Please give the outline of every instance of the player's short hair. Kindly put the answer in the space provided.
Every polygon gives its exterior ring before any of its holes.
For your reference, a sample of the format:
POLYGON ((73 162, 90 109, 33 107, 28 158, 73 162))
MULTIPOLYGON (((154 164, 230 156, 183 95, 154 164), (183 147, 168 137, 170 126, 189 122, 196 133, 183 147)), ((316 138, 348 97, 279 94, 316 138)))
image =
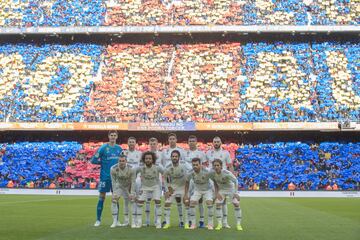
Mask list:
POLYGON ((174 133, 170 133, 168 134, 168 138, 169 138, 173 136, 176 138, 177 138, 177 135, 174 133))
POLYGON ((149 142, 156 142, 154 141, 158 142, 158 139, 154 137, 151 137, 149 140, 149 142))
POLYGON ((121 158, 125 158, 125 160, 127 160, 127 156, 123 153, 121 153, 120 157, 119 155, 119 160, 121 158))
POLYGON ((108 136, 111 134, 116 133, 114 134, 118 135, 118 132, 115 130, 111 130, 109 131, 108 132, 108 136))
POLYGON ((150 151, 147 151, 143 153, 141 158, 141 162, 144 163, 145 163, 145 156, 150 155, 151 155, 153 160, 153 164, 157 163, 156 162, 156 155, 155 153, 150 151))
POLYGON ((180 157, 181 156, 180 151, 176 150, 174 150, 171 152, 171 156, 174 152, 175 153, 180 157))
POLYGON ((196 157, 192 159, 192 162, 199 162, 197 163, 201 164, 201 159, 196 157))
POLYGON ((136 138, 132 136, 128 138, 128 142, 130 140, 134 140, 136 143, 136 138))
POLYGON ((213 140, 218 139, 221 141, 222 141, 220 137, 219 136, 215 136, 213 139, 213 140))
POLYGON ((188 140, 193 139, 195 139, 197 142, 197 137, 194 135, 190 135, 188 138, 188 140))
POLYGON ((214 159, 212 163, 213 166, 215 163, 219 163, 221 167, 223 164, 223 162, 219 159, 214 159))

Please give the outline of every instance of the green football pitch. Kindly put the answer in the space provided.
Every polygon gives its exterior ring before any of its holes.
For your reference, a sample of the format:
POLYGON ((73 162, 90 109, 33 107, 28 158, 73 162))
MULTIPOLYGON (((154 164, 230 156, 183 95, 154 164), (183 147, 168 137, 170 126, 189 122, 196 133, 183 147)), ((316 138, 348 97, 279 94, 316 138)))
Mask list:
POLYGON ((172 211, 172 227, 166 230, 149 227, 144 227, 139 229, 121 228, 110 229, 111 222, 110 205, 110 197, 107 198, 103 214, 102 225, 97 228, 93 227, 97 197, 93 196, 39 196, 17 195, 0 195, 0 239, 90 239, 155 239, 159 240, 166 239, 214 239, 218 240, 233 239, 245 240, 266 239, 270 240, 289 239, 321 239, 328 240, 333 239, 360 240, 360 199, 344 198, 339 199, 331 198, 242 198, 241 203, 243 214, 243 220, 242 224, 244 231, 236 231, 234 227, 234 217, 232 213, 232 207, 229 207, 229 222, 233 228, 219 231, 210 231, 205 229, 187 230, 178 228, 177 213, 176 206, 172 211))

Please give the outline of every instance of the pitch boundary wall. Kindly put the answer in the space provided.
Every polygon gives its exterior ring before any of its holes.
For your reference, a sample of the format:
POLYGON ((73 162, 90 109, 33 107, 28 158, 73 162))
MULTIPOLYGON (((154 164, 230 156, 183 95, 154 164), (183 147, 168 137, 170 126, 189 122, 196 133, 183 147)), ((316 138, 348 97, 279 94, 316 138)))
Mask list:
MULTIPOLYGON (((360 191, 240 191, 240 197, 273 197, 308 198, 360 198, 360 191)), ((59 195, 82 196, 94 196, 98 195, 98 190, 78 189, 18 189, 0 188, 0 195, 59 195)))

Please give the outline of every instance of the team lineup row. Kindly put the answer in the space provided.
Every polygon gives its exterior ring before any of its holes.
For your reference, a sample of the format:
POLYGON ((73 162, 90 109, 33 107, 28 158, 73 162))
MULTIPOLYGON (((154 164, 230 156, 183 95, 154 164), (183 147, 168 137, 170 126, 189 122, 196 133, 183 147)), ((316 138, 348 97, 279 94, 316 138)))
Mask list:
POLYGON ((240 199, 237 193, 238 186, 237 179, 234 175, 229 152, 221 148, 221 140, 218 136, 213 139, 214 149, 204 153, 196 148, 197 144, 197 136, 188 136, 189 150, 187 151, 177 146, 177 138, 175 134, 168 134, 169 147, 161 152, 157 150, 158 143, 156 138, 149 138, 150 150, 143 153, 135 150, 136 140, 133 136, 128 139, 129 150, 124 151, 116 142, 118 136, 116 131, 109 131, 109 142, 99 148, 92 159, 92 163, 101 165, 99 189, 99 199, 97 207, 97 219, 94 226, 100 226, 102 213, 106 192, 112 191, 112 199, 111 210, 113 217, 113 223, 111 227, 130 225, 129 216, 129 206, 132 206, 131 228, 138 228, 142 227, 143 206, 146 202, 146 226, 150 226, 150 201, 154 200, 155 205, 154 216, 154 221, 156 228, 162 228, 166 229, 170 227, 170 211, 172 202, 176 201, 179 218, 179 226, 188 229, 196 229, 195 208, 198 204, 200 213, 199 228, 204 227, 204 214, 203 199, 207 207, 207 228, 210 230, 214 229, 213 219, 214 203, 216 208, 217 230, 230 227, 227 222, 227 197, 231 200, 234 206, 237 225, 237 230, 242 230, 241 219, 240 199), (120 196, 124 198, 124 223, 122 224, 118 221, 119 203, 120 196), (164 215, 165 221, 161 221, 162 216, 161 195, 164 190, 164 215), (183 205, 186 209, 183 216, 183 205))

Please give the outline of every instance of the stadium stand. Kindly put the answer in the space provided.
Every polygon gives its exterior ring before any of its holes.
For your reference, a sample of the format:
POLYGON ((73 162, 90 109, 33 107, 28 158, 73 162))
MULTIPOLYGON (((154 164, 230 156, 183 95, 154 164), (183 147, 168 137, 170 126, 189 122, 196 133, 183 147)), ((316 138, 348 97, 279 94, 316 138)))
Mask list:
MULTIPOLYGON (((225 36, 222 42, 162 43, 132 44, 109 41, 105 44, 71 43, 14 43, 0 43, 0 122, 138 122, 293 122, 360 121, 360 46, 357 39, 353 42, 338 42, 310 37, 308 41, 296 42, 281 42, 248 40, 243 42, 225 42, 225 36)), ((89 1, 79 0, 10 0, 0 2, 0 28, 19 27, 23 30, 28 27, 93 26, 166 26, 227 25, 261 26, 278 25, 360 25, 360 8, 358 0, 294 0, 284 1, 246 0, 242 1, 204 0, 93 0, 89 1)), ((310 144, 306 142, 282 142, 239 145, 229 141, 223 147, 230 151, 235 169, 240 173, 239 178, 240 190, 360 190, 360 143, 325 142, 310 144)), ((96 188, 99 177, 99 166, 91 164, 89 160, 102 142, 21 142, 0 143, 0 187, 31 188, 96 188)), ((211 143, 199 143, 199 149, 205 151, 210 148, 211 143)), ((138 148, 143 151, 148 149, 147 144, 141 143, 138 148)), ((186 148, 186 144, 181 142, 180 146, 186 148)))
POLYGON ((43 0, 39 1, 31 0, 27 1, 21 0, 15 0, 11 1, 0 1, 0 26, 14 27, 12 26, 22 27, 53 26, 55 27, 62 26, 99 26, 104 22, 106 9, 102 0, 83 1, 81 0, 64 1, 58 0, 43 0))
MULTIPOLYGON (((360 143, 323 142, 319 144, 310 144, 302 142, 292 142, 262 143, 255 145, 248 144, 240 146, 234 143, 228 142, 223 145, 231 154, 234 166, 239 172, 239 187, 243 190, 287 190, 290 183, 298 190, 324 190, 330 186, 337 185, 338 189, 345 190, 360 190, 360 143)), ((0 186, 4 188, 11 180, 15 187, 29 187, 31 182, 35 188, 48 188, 52 182, 59 188, 90 188, 91 183, 97 183, 99 178, 99 166, 90 163, 90 159, 102 142, 90 142, 81 144, 76 142, 22 142, 13 144, 8 144, 3 158, 3 165, 0 165, 0 186)), ((211 143, 199 143, 199 149, 205 151, 211 148, 211 143)), ((137 149, 144 151, 148 149, 147 144, 141 143, 137 149)), ((179 147, 187 148, 186 143, 179 143, 179 147)), ((123 143, 122 147, 126 149, 127 145, 123 143)))
POLYGON ((180 26, 187 25, 303 25, 358 25, 360 21, 360 11, 356 0, 327 0, 323 1, 315 0, 266 1, 262 0, 251 1, 247 0, 243 1, 197 0, 172 0, 160 1, 150 0, 146 1, 136 0, 132 1, 120 0, 95 0, 91 1, 75 0, 65 2, 58 0, 25 1, 19 0, 12 1, 1 1, 0 6, 0 26, 14 26, 21 27, 44 26, 122 26, 178 25, 180 26))
POLYGON ((255 1, 246 1, 245 5, 244 14, 244 24, 247 25, 308 25, 308 20, 306 6, 303 1, 299 0, 281 1, 273 1, 257 0, 255 1))
POLYGON ((62 182, 71 181, 67 176, 63 174, 67 163, 70 159, 75 157, 77 152, 81 149, 81 145, 75 142, 21 142, 17 143, 11 143, 7 144, 2 159, 3 163, 0 166, 0 186, 3 187, 7 185, 9 181, 13 181, 14 187, 28 187, 47 188, 54 181, 62 182))
POLYGON ((252 42, 241 45, 237 43, 180 44, 112 44, 107 46, 90 44, 74 44, 70 45, 48 44, 37 46, 29 44, 10 44, 0 45, 0 86, 0 117, 1 121, 26 122, 156 122, 162 121, 171 122, 195 121, 200 122, 284 122, 356 121, 360 118, 359 57, 360 44, 348 42, 275 43, 261 42, 252 42))
POLYGON ((316 93, 317 95, 318 107, 317 111, 320 119, 336 120, 341 121, 347 119, 351 119, 356 121, 360 118, 360 114, 359 110, 360 106, 360 75, 359 66, 360 56, 358 52, 359 43, 355 44, 347 43, 315 43, 312 45, 314 69, 314 73, 317 77, 316 93))
POLYGON ((327 0, 323 1, 318 0, 314 0, 312 4, 310 4, 311 11, 312 17, 312 24, 317 25, 358 25, 360 22, 360 8, 357 1, 350 0, 340 1, 327 0))
POLYGON ((240 147, 237 151, 237 158, 240 168, 239 184, 241 189, 254 190, 287 190, 289 184, 292 184, 296 190, 324 190, 335 184, 341 189, 346 190, 354 190, 359 189, 360 177, 359 171, 360 167, 360 143, 354 143, 323 142, 319 144, 310 144, 299 142, 279 142, 270 144, 246 145, 240 147))
POLYGON ((313 108, 314 88, 316 81, 313 76, 310 64, 312 57, 308 43, 293 43, 289 44, 283 43, 268 44, 264 43, 250 43, 243 47, 246 63, 245 67, 247 73, 247 77, 241 90, 242 98, 240 106, 241 112, 240 121, 262 121, 266 120, 283 122, 284 121, 315 121, 316 114, 313 108))
POLYGON ((75 44, 69 45, 47 44, 40 45, 26 44, 5 44, 0 46, 0 84, 2 87, 0 91, 0 118, 2 121, 25 122, 77 122, 81 120, 84 110, 85 101, 87 103, 90 89, 98 71, 102 50, 102 46, 90 44, 75 44))
POLYGON ((325 25, 332 24, 343 25, 347 24, 356 25, 360 22, 359 16, 360 10, 356 4, 356 0, 348 1, 303 1, 299 0, 283 1, 266 1, 262 0, 250 1, 221 1, 217 0, 209 1, 200 0, 190 1, 186 0, 178 1, 149 1, 143 2, 139 1, 129 1, 119 0, 119 1, 107 1, 107 10, 106 25, 125 25, 138 26, 161 25, 264 25, 325 25))

